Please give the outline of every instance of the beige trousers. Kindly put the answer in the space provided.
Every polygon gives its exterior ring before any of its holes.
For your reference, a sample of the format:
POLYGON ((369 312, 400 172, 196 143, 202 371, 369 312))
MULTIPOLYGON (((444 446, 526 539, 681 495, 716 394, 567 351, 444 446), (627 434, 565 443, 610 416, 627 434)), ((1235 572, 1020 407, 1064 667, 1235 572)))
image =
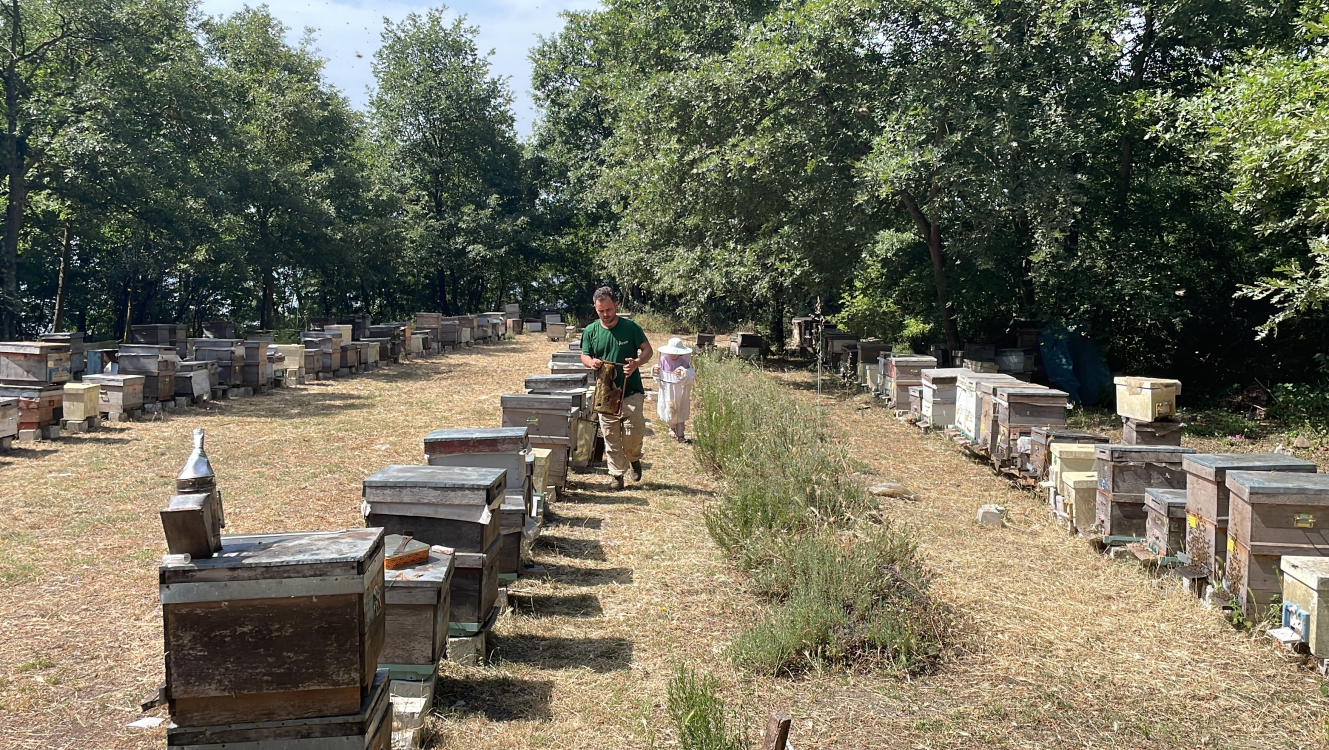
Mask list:
POLYGON ((605 443, 605 449, 609 476, 620 477, 627 472, 631 463, 641 460, 643 439, 645 435, 645 423, 643 411, 645 394, 634 394, 623 399, 621 416, 598 414, 605 443))

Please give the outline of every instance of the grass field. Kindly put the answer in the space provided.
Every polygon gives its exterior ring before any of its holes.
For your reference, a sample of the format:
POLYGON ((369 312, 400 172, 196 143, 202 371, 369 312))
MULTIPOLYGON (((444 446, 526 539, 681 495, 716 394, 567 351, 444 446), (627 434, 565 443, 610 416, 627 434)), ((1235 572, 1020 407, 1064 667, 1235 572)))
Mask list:
MULTIPOLYGON (((1320 680, 1301 663, 1274 650, 1263 636, 1239 633, 1170 584, 1097 554, 1047 523, 1038 498, 1011 488, 940 437, 920 435, 862 396, 833 392, 824 397, 828 421, 855 459, 923 494, 919 501, 886 500, 885 511, 917 533, 936 595, 957 610, 957 637, 937 673, 911 681, 869 673, 817 673, 794 679, 750 676, 731 667, 725 648, 763 610, 707 535, 701 509, 716 489, 713 478, 697 469, 690 449, 658 435, 648 438, 644 481, 616 494, 602 491, 603 475, 577 475, 534 551, 550 577, 513 587, 514 610, 499 621, 491 667, 444 669, 433 746, 456 748, 638 748, 674 746, 664 687, 682 663, 715 676, 725 703, 750 718, 754 734, 773 708, 792 714, 797 748, 969 747, 1326 747, 1325 702, 1320 680), (976 506, 989 501, 1011 508, 1010 528, 980 531, 971 521, 976 506)), ((389 463, 421 463, 421 437, 433 428, 498 425, 500 394, 518 389, 525 374, 542 371, 554 344, 526 335, 518 340, 398 366, 358 378, 320 383, 65 440, 54 447, 0 457, 0 748, 162 748, 162 731, 125 728, 163 675, 155 569, 164 548, 157 515, 189 450, 189 430, 208 428, 209 453, 226 501, 230 533, 358 527, 361 479, 389 463)), ((814 384, 806 371, 778 372, 793 398, 814 399, 814 384)))

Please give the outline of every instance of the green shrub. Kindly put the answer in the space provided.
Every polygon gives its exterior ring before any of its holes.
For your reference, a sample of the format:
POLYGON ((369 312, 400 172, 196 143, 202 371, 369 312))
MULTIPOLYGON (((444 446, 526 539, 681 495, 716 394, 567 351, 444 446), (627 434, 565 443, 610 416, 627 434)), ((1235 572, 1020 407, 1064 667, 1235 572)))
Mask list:
POLYGON ((704 674, 699 676, 691 667, 680 665, 667 686, 667 710, 674 725, 681 750, 747 750, 746 732, 731 719, 722 700, 717 696, 717 682, 713 676, 704 674))
POLYGON ((1272 393, 1274 400, 1270 415, 1280 420, 1290 427, 1308 427, 1319 432, 1329 431, 1329 388, 1322 385, 1301 383, 1303 384, 1281 384, 1273 386, 1272 393))
POLYGON ((825 665, 853 666, 868 662, 907 674, 927 669, 939 656, 946 628, 943 608, 927 594, 928 579, 911 535, 874 517, 879 505, 851 475, 854 466, 846 450, 830 437, 815 406, 795 398, 783 386, 744 361, 709 354, 697 359, 699 412, 694 423, 694 451, 700 464, 724 476, 720 493, 703 511, 711 538, 750 576, 753 590, 775 603, 770 614, 736 640, 731 654, 738 663, 763 672, 793 672, 825 665))

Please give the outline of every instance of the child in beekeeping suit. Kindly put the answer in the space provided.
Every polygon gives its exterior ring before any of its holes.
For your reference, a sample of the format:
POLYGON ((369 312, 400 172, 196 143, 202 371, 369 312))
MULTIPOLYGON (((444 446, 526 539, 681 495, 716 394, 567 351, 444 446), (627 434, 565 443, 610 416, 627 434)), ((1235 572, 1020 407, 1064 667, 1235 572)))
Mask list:
POLYGON ((690 395, 695 376, 691 361, 692 349, 685 346, 680 338, 674 336, 660 350, 661 357, 658 364, 653 367, 653 374, 659 386, 659 393, 657 409, 658 416, 667 424, 676 440, 685 443, 685 424, 690 415, 690 395))

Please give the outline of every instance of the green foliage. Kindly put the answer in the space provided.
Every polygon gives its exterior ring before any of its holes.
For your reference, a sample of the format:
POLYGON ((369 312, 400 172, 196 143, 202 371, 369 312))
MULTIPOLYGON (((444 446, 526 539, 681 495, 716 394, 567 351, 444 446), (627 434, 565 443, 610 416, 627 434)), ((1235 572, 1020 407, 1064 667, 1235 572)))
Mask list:
POLYGON ((712 538, 750 576, 753 590, 774 602, 771 610, 736 640, 730 653, 735 661, 751 669, 773 673, 796 673, 812 668, 869 666, 902 674, 924 672, 938 661, 948 628, 944 608, 927 594, 928 573, 919 560, 913 537, 880 518, 877 504, 851 475, 854 468, 844 448, 823 430, 817 409, 795 399, 777 382, 737 359, 714 354, 697 357, 699 410, 694 423, 694 452, 699 463, 724 475, 717 501, 706 508, 705 519, 712 538))
POLYGON ((1329 388, 1321 383, 1304 383, 1300 384, 1279 384, 1272 387, 1273 405, 1269 415, 1278 419, 1293 428, 1308 427, 1320 433, 1329 432, 1329 388))
POLYGON ((717 694, 718 682, 713 676, 705 673, 698 675, 694 668, 681 664, 667 685, 667 710, 676 731, 680 750, 747 750, 746 731, 729 715, 724 702, 717 694))

